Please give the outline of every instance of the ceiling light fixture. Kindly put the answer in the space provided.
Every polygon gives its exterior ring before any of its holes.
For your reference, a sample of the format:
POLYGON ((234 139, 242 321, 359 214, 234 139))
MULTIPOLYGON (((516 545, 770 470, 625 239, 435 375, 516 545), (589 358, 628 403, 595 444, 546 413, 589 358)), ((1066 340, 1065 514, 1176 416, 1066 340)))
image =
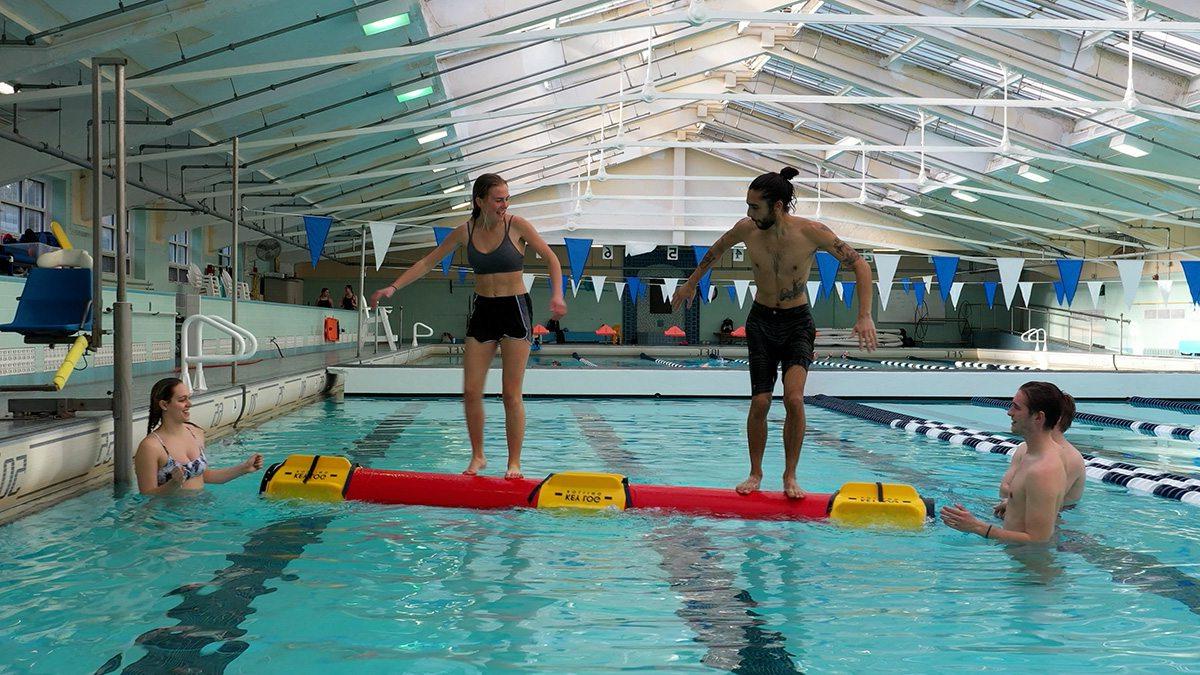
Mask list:
POLYGON ((1109 147, 1113 150, 1132 157, 1143 157, 1151 153, 1149 145, 1123 133, 1114 136, 1109 143, 1109 147))
POLYGON ((969 202, 977 202, 979 198, 974 195, 960 190, 955 190, 950 194, 954 197, 962 201, 969 202))
POLYGON ((417 140, 420 144, 425 144, 448 137, 448 132, 444 130, 441 130, 433 132, 418 137, 417 140))
POLYGON ((364 25, 362 27, 366 36, 370 36, 400 27, 406 26, 410 24, 410 18, 408 13, 405 13, 388 17, 371 22, 364 25))
POLYGON ((1039 183, 1046 183, 1050 181, 1050 177, 1037 171, 1028 165, 1021 165, 1018 169, 1018 175, 1024 179, 1039 183))

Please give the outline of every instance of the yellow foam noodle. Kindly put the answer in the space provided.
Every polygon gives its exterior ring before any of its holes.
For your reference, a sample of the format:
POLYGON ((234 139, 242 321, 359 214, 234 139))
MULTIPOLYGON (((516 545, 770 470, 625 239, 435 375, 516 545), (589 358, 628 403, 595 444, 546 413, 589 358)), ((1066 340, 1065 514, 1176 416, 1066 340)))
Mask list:
POLYGON ((354 467, 347 458, 335 456, 290 455, 274 472, 264 477, 263 485, 259 492, 275 498, 290 498, 333 502, 343 500, 344 489, 354 467))
POLYGON ((583 472, 561 472, 550 475, 539 487, 537 505, 538 509, 559 508, 598 510, 612 508, 623 511, 626 507, 628 494, 626 477, 620 474, 583 472))
POLYGON ((72 249, 73 247, 62 226, 57 221, 51 221, 50 227, 52 232, 59 243, 61 249, 72 249))
POLYGON ((923 528, 927 516, 925 502, 912 486, 901 484, 875 483, 845 483, 835 496, 830 511, 830 521, 849 526, 884 526, 911 529, 923 528))
POLYGON ((79 335, 75 340, 72 346, 69 350, 63 362, 57 370, 53 378, 53 384, 57 390, 62 390, 74 369, 75 365, 83 354, 88 344, 87 336, 79 335))

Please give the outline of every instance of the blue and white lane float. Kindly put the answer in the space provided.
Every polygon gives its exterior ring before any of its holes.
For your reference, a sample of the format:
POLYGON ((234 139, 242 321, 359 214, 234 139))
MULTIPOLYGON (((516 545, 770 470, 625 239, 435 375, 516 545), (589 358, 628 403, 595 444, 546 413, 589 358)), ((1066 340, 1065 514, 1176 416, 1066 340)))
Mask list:
POLYGON ((955 367, 962 369, 993 370, 1008 371, 1029 371, 1042 370, 1039 367, 1026 365, 997 363, 974 361, 954 361, 955 367))
POLYGON ((1181 401, 1133 396, 1128 399, 1129 404, 1136 407, 1145 407, 1163 409, 1192 414, 1200 414, 1200 402, 1181 401))
POLYGON ((593 362, 583 357, 577 352, 573 352, 571 355, 574 359, 587 366, 594 368, 598 368, 599 366, 593 362))
MULTIPOLYGON (((1200 442, 1200 429, 1193 427, 1172 425, 1126 419, 1112 416, 1098 415, 1084 412, 1076 411, 1074 419, 1114 428, 1126 428, 1145 435, 1174 438, 1196 442, 1200 442)), ((1010 407, 1010 401, 986 397, 973 397, 970 402, 975 405, 987 407, 1006 408, 1010 407)))
POLYGON ((640 358, 644 360, 650 361, 663 366, 675 368, 687 368, 688 366, 680 363, 650 356, 645 353, 641 353, 640 358))
POLYGON ((945 365, 929 363, 921 363, 910 361, 882 360, 879 363, 884 366, 919 370, 931 370, 944 371, 953 370, 954 367, 945 365))
MULTIPOLYGON (((979 452, 1008 455, 1014 452, 1020 441, 1010 437, 924 419, 871 407, 824 395, 805 398, 807 403, 890 427, 972 448, 979 452)), ((1200 507, 1200 477, 1161 471, 1098 457, 1087 453, 1081 453, 1085 461, 1085 472, 1088 480, 1123 486, 1131 490, 1174 500, 1200 507)))
POLYGON ((850 362, 843 360, 836 360, 829 358, 818 360, 813 362, 811 366, 823 368, 829 368, 849 370, 870 370, 869 367, 850 362))
POLYGON ((749 361, 745 359, 731 358, 725 358, 718 355, 710 355, 710 359, 718 361, 723 364, 730 363, 739 365, 750 366, 749 361))

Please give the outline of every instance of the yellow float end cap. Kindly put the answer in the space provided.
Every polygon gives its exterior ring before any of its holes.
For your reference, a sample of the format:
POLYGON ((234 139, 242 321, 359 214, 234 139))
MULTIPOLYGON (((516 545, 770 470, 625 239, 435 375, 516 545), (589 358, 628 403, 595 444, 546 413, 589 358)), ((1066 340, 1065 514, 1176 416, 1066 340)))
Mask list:
POLYGON ((561 472, 550 475, 539 485, 537 495, 537 505, 538 509, 561 508, 595 510, 614 508, 618 510, 624 510, 628 503, 628 481, 624 475, 609 473, 577 472, 561 472))
POLYGON ((264 476, 259 492, 273 498, 302 499, 320 501, 343 501, 346 486, 354 469, 354 465, 345 457, 313 455, 291 455, 284 462, 271 466, 264 476))
POLYGON ((912 486, 900 484, 852 482, 844 484, 834 497, 829 514, 830 520, 839 524, 855 527, 891 527, 907 529, 923 529, 927 516, 926 503, 912 486))

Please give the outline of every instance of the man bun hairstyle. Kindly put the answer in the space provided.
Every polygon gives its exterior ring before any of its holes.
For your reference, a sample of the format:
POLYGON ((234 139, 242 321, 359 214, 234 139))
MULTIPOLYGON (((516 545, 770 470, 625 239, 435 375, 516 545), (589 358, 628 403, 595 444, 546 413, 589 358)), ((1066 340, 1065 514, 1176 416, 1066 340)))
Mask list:
POLYGON ((791 212, 794 200, 794 187, 790 181, 799 174, 798 170, 792 167, 785 167, 777 173, 773 172, 765 173, 754 179, 749 188, 751 190, 758 191, 768 203, 769 207, 773 209, 775 202, 783 202, 784 212, 791 212))
POLYGON ((1045 414, 1044 429, 1048 430, 1052 429, 1058 424, 1063 414, 1065 394, 1053 383, 1038 381, 1032 381, 1024 384, 1020 387, 1020 391, 1024 392, 1028 401, 1028 406, 1031 413, 1041 412, 1045 414))
POLYGON ((476 221, 482 211, 476 202, 480 199, 486 199, 491 189, 496 186, 501 185, 506 185, 507 181, 497 174, 491 173, 486 173, 481 175, 475 180, 472 190, 472 211, 471 220, 476 221))
POLYGON ((1076 411, 1075 399, 1069 394, 1062 392, 1063 400, 1061 415, 1058 423, 1058 427, 1060 431, 1065 433, 1071 427, 1076 411))

